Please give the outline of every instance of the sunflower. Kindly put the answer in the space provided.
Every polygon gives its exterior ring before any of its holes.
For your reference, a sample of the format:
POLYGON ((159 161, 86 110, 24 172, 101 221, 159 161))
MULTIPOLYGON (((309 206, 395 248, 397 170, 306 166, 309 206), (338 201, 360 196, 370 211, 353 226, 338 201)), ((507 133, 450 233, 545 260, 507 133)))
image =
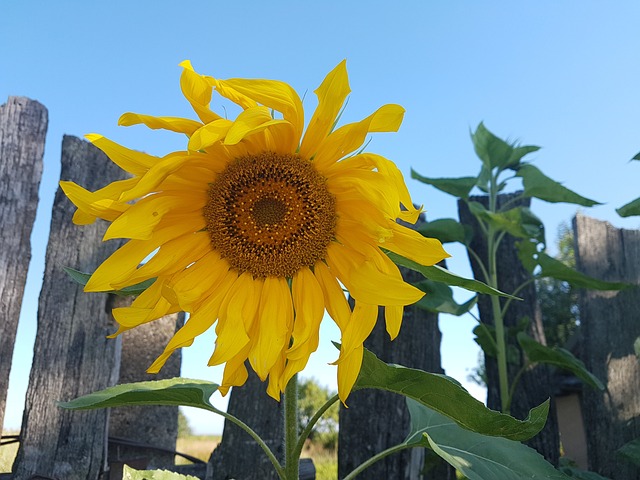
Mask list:
POLYGON ((191 345, 194 338, 215 325, 216 345, 208 365, 225 365, 220 391, 224 394, 247 381, 246 360, 264 382, 268 377, 267 394, 278 400, 292 376, 301 371, 319 344, 319 328, 325 309, 341 330, 341 346, 337 364, 339 397, 345 402, 361 368, 364 341, 375 325, 379 306, 384 306, 386 328, 392 339, 399 333, 404 307, 419 300, 424 292, 404 282, 398 269, 382 249, 395 252, 424 265, 433 265, 448 256, 440 243, 399 224, 398 220, 415 223, 421 210, 414 207, 400 171, 390 160, 375 154, 358 152, 370 132, 389 132, 398 130, 405 110, 397 105, 385 105, 363 120, 334 128, 349 91, 345 60, 332 70, 315 92, 319 103, 304 133, 304 113, 301 100, 291 86, 280 81, 240 79, 221 80, 195 73, 189 61, 182 62, 181 90, 200 120, 126 113, 119 120, 119 125, 140 125, 187 134, 187 149, 159 157, 131 150, 94 133, 86 137, 131 176, 92 193, 71 182, 61 182, 62 189, 77 208, 72 221, 77 224, 89 224, 100 218, 111 222, 103 239, 130 239, 98 267, 84 288, 90 292, 117 290, 155 277, 155 281, 127 307, 113 309, 119 327, 115 335, 179 310, 190 313, 188 319, 147 372, 157 373, 174 350, 191 345), (209 108, 213 91, 241 107, 236 120, 228 120, 209 108), (347 304, 344 287, 355 300, 353 309, 347 304))

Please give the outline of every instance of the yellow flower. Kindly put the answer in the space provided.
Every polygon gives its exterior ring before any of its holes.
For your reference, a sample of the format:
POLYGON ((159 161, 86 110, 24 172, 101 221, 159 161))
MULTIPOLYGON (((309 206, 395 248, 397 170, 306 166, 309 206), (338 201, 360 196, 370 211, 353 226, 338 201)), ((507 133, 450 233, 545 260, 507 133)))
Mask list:
POLYGON ((131 150, 93 133, 86 137, 133 177, 90 192, 71 182, 60 182, 65 193, 78 208, 73 223, 88 224, 99 218, 112 222, 103 239, 131 239, 95 270, 84 290, 93 292, 120 289, 154 277, 156 281, 127 308, 113 309, 119 328, 117 334, 170 313, 185 311, 191 315, 148 371, 157 372, 175 349, 191 345, 194 339, 215 324, 216 346, 208 365, 225 364, 221 392, 247 381, 246 359, 262 380, 269 379, 267 393, 278 400, 290 378, 305 367, 311 353, 318 348, 320 323, 326 310, 341 330, 341 349, 337 363, 339 395, 345 401, 360 371, 364 342, 376 322, 379 306, 384 306, 387 332, 393 338, 398 334, 404 306, 418 301, 424 293, 403 281, 398 268, 380 248, 398 253, 424 265, 433 265, 448 256, 439 243, 397 223, 398 218, 414 224, 421 210, 414 208, 400 171, 391 161, 372 153, 353 153, 362 146, 369 132, 398 131, 405 110, 397 105, 385 105, 363 120, 334 129, 336 120, 350 89, 344 60, 330 72, 317 90, 318 105, 303 136, 304 114, 301 99, 289 85, 280 81, 237 79, 221 80, 197 74, 187 60, 180 80, 182 91, 200 120, 125 113, 118 122, 123 126, 138 124, 184 133, 189 139, 187 149, 160 158, 131 150), (234 121, 224 118, 209 109, 213 90, 243 109, 234 121), (342 285, 356 301, 353 310, 347 304, 342 285))

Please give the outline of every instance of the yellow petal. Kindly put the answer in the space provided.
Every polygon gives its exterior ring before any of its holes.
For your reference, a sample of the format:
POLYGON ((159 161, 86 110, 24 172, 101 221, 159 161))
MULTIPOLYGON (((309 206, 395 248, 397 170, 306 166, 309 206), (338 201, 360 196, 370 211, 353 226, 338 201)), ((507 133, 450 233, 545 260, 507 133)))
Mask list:
POLYGON ((230 100, 240 106, 244 109, 252 108, 257 106, 257 102, 254 100, 239 92, 224 82, 217 79, 212 79, 213 84, 217 92, 222 96, 230 100))
POLYGON ((88 134, 84 136, 95 146, 101 150, 117 165, 122 169, 135 175, 141 176, 150 168, 159 161, 158 157, 153 156, 140 152, 126 148, 112 141, 101 135, 95 134, 88 134))
POLYGON ((209 105, 211 100, 213 87, 211 81, 206 77, 195 72, 189 60, 185 60, 179 64, 183 69, 180 80, 180 83, 183 94, 192 106, 194 110, 203 123, 209 123, 222 118, 210 110, 209 105))
POLYGON ((186 221, 178 228, 174 227, 158 229, 150 240, 131 240, 117 250, 100 265, 94 272, 84 288, 85 292, 96 292, 122 288, 124 286, 133 285, 128 280, 135 272, 142 260, 163 244, 190 231, 198 231, 199 227, 194 228, 193 221, 186 221))
POLYGON ((397 269, 382 271, 373 259, 368 259, 358 265, 354 260, 354 252, 350 249, 340 246, 335 248, 333 244, 327 250, 327 261, 331 269, 339 273, 339 278, 356 300, 373 305, 407 305, 415 303, 424 296, 424 292, 404 282, 397 269))
POLYGON ((366 304, 356 300, 352 315, 348 323, 342 332, 340 356, 336 364, 340 364, 344 358, 348 357, 356 348, 361 347, 365 340, 370 334, 376 323, 378 315, 378 306, 366 304))
POLYGON ((315 152, 322 141, 330 132, 336 121, 339 112, 350 90, 345 60, 343 60, 328 74, 318 89, 314 92, 318 98, 318 105, 310 121, 300 148, 300 154, 306 158, 312 158, 315 152))
POLYGON ((250 345, 247 345, 244 349, 226 363, 224 369, 222 382, 218 390, 223 396, 227 394, 229 389, 233 386, 240 386, 244 384, 248 378, 248 372, 245 363, 248 353, 250 349, 250 345))
POLYGON ((78 185, 73 182, 65 181, 60 181, 60 186, 64 193, 78 209, 73 219, 75 224, 82 225, 93 223, 97 217, 109 221, 113 221, 117 218, 131 206, 116 200, 120 196, 121 192, 134 186, 139 178, 133 178, 114 182, 95 192, 91 192, 78 185))
POLYGON ((364 153, 348 158, 334 164, 327 168, 324 174, 328 178, 348 176, 360 170, 370 171, 376 169, 376 174, 384 179, 383 181, 395 190, 399 201, 405 208, 399 215, 405 221, 412 223, 416 223, 421 210, 414 207, 407 187, 401 172, 394 163, 382 156, 370 153, 364 153))
POLYGON ((194 305, 197 305, 213 291, 215 286, 221 281, 230 269, 229 263, 224 259, 222 259, 217 251, 211 251, 204 256, 192 265, 175 275, 170 282, 170 286, 175 293, 179 300, 181 308, 187 311, 192 311, 194 305))
POLYGON ((287 352, 288 359, 295 359, 303 357, 307 359, 312 352, 316 350, 318 345, 316 340, 322 318, 324 314, 324 301, 323 292, 315 276, 308 267, 303 267, 293 276, 292 289, 293 304, 295 312, 295 318, 293 328, 293 341, 287 352))
POLYGON ((263 382, 280 355, 288 345, 293 318, 293 308, 291 296, 287 282, 284 278, 276 277, 266 277, 261 294, 258 317, 258 330, 254 345, 249 354, 249 362, 263 382))
POLYGON ((314 267, 314 273, 318 282, 322 289, 324 297, 326 310, 341 330, 347 325, 351 314, 351 310, 345 296, 344 292, 336 279, 336 277, 323 262, 319 261, 314 267))
POLYGON ((173 304, 163 297, 162 293, 164 288, 164 279, 158 279, 135 299, 132 303, 130 307, 116 308, 112 311, 115 320, 119 323, 120 327, 118 331, 114 336, 137 326, 160 318, 170 313, 174 313, 180 310, 178 306, 173 304))
POLYGON ((389 334, 391 341, 395 339, 399 333, 403 318, 404 306, 385 306, 385 318, 386 330, 389 334))
POLYGON ((364 348, 361 344, 360 346, 355 348, 349 355, 345 356, 337 366, 338 386, 338 394, 341 401, 346 407, 346 401, 357 379, 361 368, 364 348))
POLYGON ((217 337, 215 350, 209 361, 208 366, 218 365, 227 361, 239 353, 250 341, 248 334, 257 312, 260 290, 260 283, 254 280, 250 273, 244 272, 231 288, 224 302, 219 315, 219 320, 216 330, 217 337))
POLYGON ((185 134, 189 136, 196 130, 202 126, 202 123, 189 119, 177 117, 159 117, 129 112, 122 115, 118 121, 118 125, 123 126, 129 126, 142 124, 152 129, 162 129, 185 134))
POLYGON ((381 245, 385 248, 425 266, 431 266, 450 256, 444 249, 442 243, 437 239, 426 237, 414 230, 395 223, 389 223, 394 235, 388 239, 381 245))
POLYGON ((122 202, 127 202, 154 192, 154 191, 167 177, 175 172, 188 162, 192 162, 196 159, 191 155, 186 152, 175 152, 161 159, 142 176, 134 187, 122 193, 118 200, 122 202))
POLYGON ((220 85, 224 87, 229 87, 242 94, 267 107, 275 110, 283 114, 283 118, 293 125, 296 138, 300 139, 301 137, 304 124, 304 114, 302 104, 298 95, 292 87, 284 82, 272 80, 250 79, 230 79, 226 80, 219 80, 220 85))
POLYGON ((281 392, 284 392, 285 387, 283 373, 284 373, 286 358, 284 354, 279 355, 279 356, 269 372, 269 380, 267 388, 267 394, 277 401, 280 401, 280 396, 281 392))
POLYGON ((162 194, 155 194, 144 198, 135 204, 111 223, 104 236, 103 241, 116 238, 127 238, 143 240, 151 238, 154 230, 168 212, 181 212, 181 220, 191 217, 196 221, 203 216, 200 211, 206 202, 206 195, 201 192, 182 192, 181 196, 173 196, 162 194))
POLYGON ((200 259, 206 254, 211 251, 211 244, 207 232, 196 232, 187 234, 172 240, 162 245, 152 258, 139 268, 128 280, 133 283, 138 283, 151 278, 156 277, 161 274, 166 275, 174 274, 200 259))
POLYGON ((227 134, 233 123, 232 121, 225 119, 220 119, 207 124, 206 124, 194 132, 189 140, 188 149, 192 151, 197 151, 205 149, 222 140, 227 134))
POLYGON ((398 105, 389 104, 381 107, 370 116, 359 122, 348 124, 341 127, 329 135, 319 146, 314 160, 317 164, 317 168, 321 170, 351 153, 363 145, 367 134, 370 132, 384 132, 397 131, 402 121, 404 113, 404 109, 398 105))
POLYGON ((262 106, 258 106, 243 111, 238 116, 229 130, 224 140, 224 145, 234 145, 238 143, 246 137, 258 132, 262 131, 272 125, 281 124, 288 124, 287 120, 279 120, 273 119, 268 108, 262 106))
POLYGON ((147 370, 148 373, 157 373, 175 350, 192 344, 195 338, 203 333, 211 327, 217 319, 220 306, 229 289, 237 279, 237 274, 229 270, 224 278, 201 306, 191 314, 184 326, 180 328, 166 346, 164 351, 147 370))

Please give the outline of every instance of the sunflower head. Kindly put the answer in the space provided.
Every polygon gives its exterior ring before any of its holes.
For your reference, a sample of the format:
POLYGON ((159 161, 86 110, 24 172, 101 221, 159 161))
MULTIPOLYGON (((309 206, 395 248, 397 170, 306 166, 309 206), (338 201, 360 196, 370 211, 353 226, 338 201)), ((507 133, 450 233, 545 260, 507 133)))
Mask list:
POLYGON ((382 249, 392 251, 425 265, 433 265, 448 256, 440 243, 399 224, 398 220, 415 223, 421 210, 414 207, 399 169, 384 156, 358 152, 370 132, 397 131, 405 111, 399 105, 385 105, 363 120, 334 128, 349 91, 345 61, 330 72, 316 91, 318 105, 305 129, 302 101, 288 84, 273 80, 217 79, 196 73, 186 60, 180 82, 183 93, 198 118, 159 117, 130 113, 121 116, 120 125, 142 124, 185 134, 189 138, 185 150, 158 157, 131 150, 96 134, 87 137, 132 177, 90 192, 71 182, 61 182, 62 189, 77 207, 73 222, 84 225, 100 218, 111 222, 104 239, 125 238, 129 241, 101 264, 85 287, 86 292, 120 289, 155 277, 155 282, 128 307, 113 310, 120 328, 114 335, 177 311, 189 312, 189 318, 148 371, 157 372, 175 349, 191 345, 195 337, 213 327, 218 337, 209 365, 225 364, 220 391, 244 384, 247 377, 246 360, 263 381, 268 379, 267 392, 277 400, 291 377, 303 369, 319 342, 319 325, 326 311, 341 330, 341 349, 337 363, 339 395, 345 401, 360 371, 364 342, 376 322, 379 306, 385 307, 386 328, 392 338, 398 334, 404 307, 419 300, 424 293, 403 281, 399 271, 382 249), (235 121, 224 118, 209 109, 213 91, 242 108, 235 121), (345 299, 344 287, 356 301, 353 310, 345 299))

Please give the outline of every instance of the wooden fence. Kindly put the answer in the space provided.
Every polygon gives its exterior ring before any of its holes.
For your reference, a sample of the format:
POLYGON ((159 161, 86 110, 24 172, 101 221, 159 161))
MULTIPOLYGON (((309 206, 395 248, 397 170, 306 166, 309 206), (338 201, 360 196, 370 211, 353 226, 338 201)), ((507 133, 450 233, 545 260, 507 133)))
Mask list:
MULTIPOLYGON (((160 407, 130 410, 120 409, 73 412, 58 409, 55 401, 64 401, 118 383, 179 376, 180 354, 173 355, 159 376, 148 377, 144 370, 184 320, 175 315, 125 333, 115 341, 104 337, 115 330, 110 311, 122 299, 103 294, 85 294, 60 268, 66 265, 90 272, 120 244, 116 241, 100 242, 106 226, 102 222, 80 228, 72 224, 73 207, 59 189, 54 200, 44 276, 37 314, 38 327, 20 437, 20 445, 12 474, 0 474, 0 478, 23 479, 91 480, 120 478, 117 466, 126 462, 135 467, 172 467, 177 434, 177 407, 160 407), (150 442, 159 449, 126 446, 150 442)), ((640 478, 638 468, 618 462, 613 451, 624 443, 640 436, 640 367, 633 354, 633 340, 640 335, 640 300, 636 290, 618 293, 582 292, 581 319, 584 338, 585 363, 609 386, 605 394, 584 390, 583 414, 587 428, 590 468, 615 480, 640 478)), ((11 360, 30 255, 30 236, 37 206, 48 111, 39 103, 20 97, 11 97, 0 109, 0 290, 0 427, 3 421, 11 360)), ((607 224, 579 216, 575 221, 577 265, 585 273, 608 280, 640 283, 640 232, 620 231, 607 224)), ((390 345, 381 327, 367 342, 367 346, 385 360, 409 364, 432 371, 440 371, 438 317, 407 308, 401 337, 390 345)), ((353 459, 363 460, 377 450, 389 447, 401 426, 408 431, 408 416, 400 412, 397 422, 382 421, 373 431, 361 430, 368 423, 356 413, 356 403, 401 411, 405 404, 380 396, 363 397, 361 393, 352 399, 352 412, 342 412, 340 469, 347 472, 353 459)), ((72 180, 92 190, 122 177, 122 172, 91 144, 67 135, 62 142, 61 179, 72 180)), ((193 467, 191 472, 209 480, 220 478, 269 478, 257 463, 250 466, 253 456, 243 438, 238 444, 231 426, 226 426, 222 443, 212 456, 208 466, 193 467), (243 445, 242 462, 236 462, 238 445, 243 445)), ((420 473, 421 452, 410 452, 398 457, 388 457, 375 471, 389 478, 423 478, 420 473)), ((247 396, 264 396, 264 387, 251 380, 243 393, 244 401, 231 395, 229 410, 244 419, 257 411, 247 400, 247 396)), ((257 417, 264 425, 251 425, 261 433, 277 430, 273 420, 281 415, 279 404, 262 403, 257 417)), ((443 469, 433 478, 454 478, 451 470, 443 469)), ((504 274, 522 275, 522 271, 509 267, 504 274)), ((531 302, 528 315, 535 317, 535 299, 531 302)))

